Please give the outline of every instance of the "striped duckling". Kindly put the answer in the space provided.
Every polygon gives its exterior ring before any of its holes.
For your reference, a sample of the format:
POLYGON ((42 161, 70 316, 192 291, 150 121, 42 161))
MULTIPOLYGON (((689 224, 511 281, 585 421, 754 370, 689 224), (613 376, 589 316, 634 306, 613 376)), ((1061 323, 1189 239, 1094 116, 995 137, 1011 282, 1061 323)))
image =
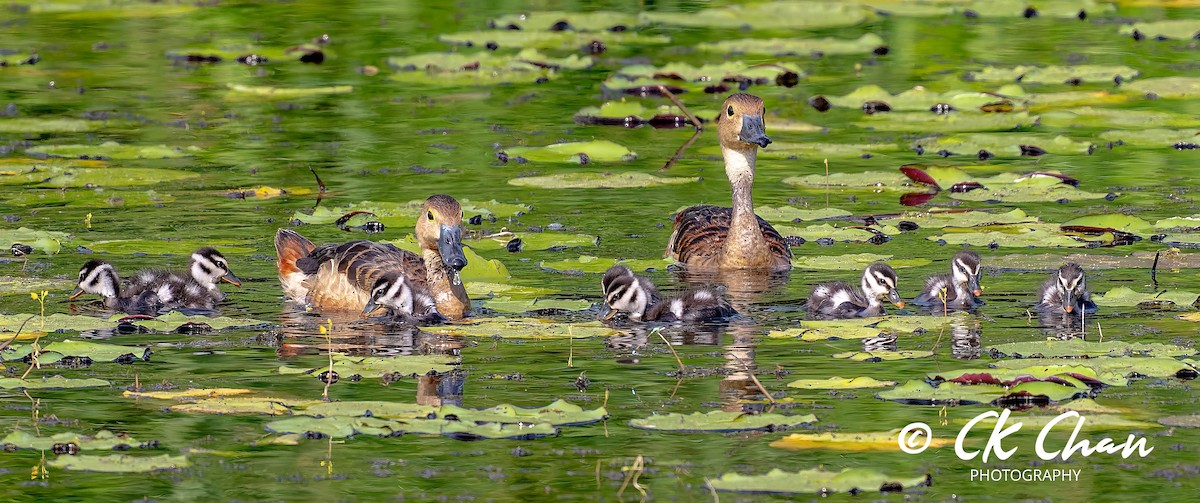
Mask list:
POLYGON ((1039 301, 1037 308, 1044 312, 1056 312, 1071 313, 1080 312, 1089 314, 1097 311, 1097 306, 1090 298, 1090 294, 1086 286, 1086 278, 1083 270, 1078 264, 1068 263, 1062 266, 1045 281, 1038 290, 1039 301))
POLYGON ((230 269, 226 258, 218 251, 211 247, 203 247, 192 253, 189 260, 189 266, 186 271, 149 269, 137 272, 129 279, 125 288, 129 296, 141 296, 148 292, 153 294, 164 308, 215 309, 226 297, 219 287, 219 283, 229 283, 240 287, 241 281, 230 269))
POLYGON ((880 262, 868 266, 862 275, 861 284, 861 291, 855 289, 847 283, 838 281, 817 285, 809 297, 807 305, 810 316, 817 319, 838 319, 877 316, 886 314, 881 300, 885 299, 901 308, 905 306, 896 289, 897 276, 894 270, 886 264, 880 262))
POLYGON ((917 306, 940 307, 944 305, 940 292, 945 292, 945 307, 956 309, 972 308, 983 302, 977 298, 983 293, 980 285, 981 267, 981 258, 979 254, 973 251, 964 250, 956 253, 951 259, 951 274, 936 275, 928 278, 921 294, 912 302, 917 306))
POLYGON ((687 322, 710 321, 729 317, 738 314, 719 293, 709 288, 696 289, 679 296, 664 299, 660 297, 654 284, 647 279, 635 275, 628 267, 617 265, 609 269, 602 279, 602 288, 608 312, 603 315, 603 319, 610 320, 620 313, 625 313, 631 321, 687 322))

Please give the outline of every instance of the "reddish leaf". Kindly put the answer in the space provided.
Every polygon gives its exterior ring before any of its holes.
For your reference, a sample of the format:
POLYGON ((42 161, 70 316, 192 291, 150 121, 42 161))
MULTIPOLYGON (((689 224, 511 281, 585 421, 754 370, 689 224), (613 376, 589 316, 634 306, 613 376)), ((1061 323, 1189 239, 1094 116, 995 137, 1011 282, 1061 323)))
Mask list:
POLYGON ((929 185, 939 189, 940 191, 941 188, 934 178, 923 170, 913 165, 905 165, 898 168, 902 173, 910 179, 918 183, 929 185))

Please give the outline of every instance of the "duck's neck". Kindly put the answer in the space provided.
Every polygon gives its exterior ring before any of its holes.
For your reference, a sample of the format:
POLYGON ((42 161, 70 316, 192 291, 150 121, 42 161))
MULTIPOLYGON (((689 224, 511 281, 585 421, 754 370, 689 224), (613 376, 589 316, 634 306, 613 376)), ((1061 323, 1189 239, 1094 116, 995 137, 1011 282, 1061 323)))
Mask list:
POLYGON ((457 272, 448 270, 444 263, 440 254, 434 250, 423 250, 423 260, 425 265, 428 285, 440 314, 452 320, 462 319, 467 316, 470 310, 470 302, 463 284, 457 272))
POLYGON ((752 194, 757 148, 742 150, 734 149, 722 146, 725 165, 725 169, 731 185, 732 193, 732 219, 729 231, 729 239, 726 250, 738 250, 743 253, 752 251, 757 252, 762 250, 766 245, 757 221, 754 211, 752 194))

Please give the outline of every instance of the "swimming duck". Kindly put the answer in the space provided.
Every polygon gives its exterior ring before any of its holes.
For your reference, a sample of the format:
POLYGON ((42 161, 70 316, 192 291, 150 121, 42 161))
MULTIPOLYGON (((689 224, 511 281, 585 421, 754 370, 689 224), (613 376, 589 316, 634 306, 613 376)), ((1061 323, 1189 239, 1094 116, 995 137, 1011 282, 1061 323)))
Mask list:
POLYGON ((391 273, 399 273, 405 277, 411 290, 432 297, 440 314, 452 320, 462 319, 469 314, 470 303, 458 272, 468 264, 462 249, 462 208, 453 197, 438 194, 429 197, 423 204, 414 232, 422 252, 420 256, 392 245, 360 240, 342 244, 328 244, 318 247, 291 229, 280 229, 275 237, 280 281, 288 299, 322 308, 362 310, 369 306, 381 280, 391 273))
POLYGON ((914 300, 912 304, 923 306, 942 306, 943 302, 939 295, 945 289, 945 304, 947 308, 972 308, 981 303, 977 297, 983 293, 980 285, 981 259, 977 252, 964 250, 958 252, 952 257, 951 266, 951 274, 931 276, 927 279, 922 293, 914 300))
POLYGON ((819 319, 838 319, 877 316, 886 314, 881 301, 885 299, 901 308, 905 306, 896 289, 897 275, 891 267, 883 263, 876 263, 867 267, 862 276, 861 283, 861 291, 857 291, 846 283, 838 281, 817 285, 809 297, 807 305, 810 316, 819 319))
POLYGON ((1045 281, 1038 290, 1039 302, 1037 306, 1039 310, 1048 311, 1055 311, 1060 310, 1066 313, 1072 313, 1079 311, 1090 314, 1097 310, 1097 306, 1090 298, 1090 294, 1087 289, 1084 271, 1080 266, 1074 263, 1068 263, 1062 266, 1045 281))
POLYGON ((737 313, 721 295, 712 289, 704 288, 690 291, 680 296, 663 299, 659 296, 655 285, 647 279, 636 276, 628 267, 617 265, 609 269, 602 279, 602 287, 606 304, 609 310, 602 318, 608 321, 623 311, 633 321, 688 322, 707 321, 729 317, 737 313))
POLYGON ((415 289, 403 274, 397 271, 390 271, 377 278, 366 304, 361 313, 362 317, 367 317, 380 308, 385 308, 395 317, 404 321, 411 321, 429 323, 437 323, 445 320, 438 311, 436 303, 427 292, 415 289))
POLYGON ((140 271, 128 280, 126 289, 131 297, 151 290, 165 307, 182 308, 213 309, 227 296, 219 289, 218 283, 227 283, 240 287, 242 282, 230 269, 226 257, 213 247, 203 247, 191 253, 188 270, 184 271, 147 269, 140 271))
POLYGON ((692 206, 676 214, 673 233, 669 240, 666 255, 691 269, 748 269, 766 271, 785 271, 790 269, 792 254, 785 239, 766 221, 756 216, 753 211, 752 190, 757 150, 772 143, 765 133, 763 117, 765 111, 762 99, 749 94, 736 93, 726 99, 717 118, 718 135, 732 192, 732 208, 707 205, 692 206))

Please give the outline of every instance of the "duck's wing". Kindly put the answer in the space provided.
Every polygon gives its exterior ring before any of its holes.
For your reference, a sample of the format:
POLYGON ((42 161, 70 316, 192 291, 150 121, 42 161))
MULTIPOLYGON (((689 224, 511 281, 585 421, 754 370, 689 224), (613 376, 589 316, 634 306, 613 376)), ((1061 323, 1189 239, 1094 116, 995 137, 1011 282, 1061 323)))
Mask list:
POLYGON ((868 304, 851 286, 843 282, 837 281, 819 285, 815 287, 808 300, 808 309, 810 316, 819 319, 837 319, 858 317, 868 304))
POLYGON ((363 240, 359 240, 337 245, 325 245, 315 248, 305 259, 300 261, 301 268, 308 274, 337 274, 343 276, 354 285, 365 291, 369 291, 374 285, 375 281, 385 273, 395 271, 402 272, 411 282, 418 282, 422 288, 426 281, 424 274, 424 264, 416 254, 399 248, 393 245, 363 240))
POLYGON ((946 300, 947 304, 953 301, 956 296, 955 288, 953 288, 951 276, 947 274, 933 275, 926 280, 924 289, 920 295, 914 299, 912 303, 919 306, 942 306, 942 299, 938 296, 942 290, 945 290, 946 300))
MULTIPOLYGON (((709 205, 699 205, 686 208, 676 215, 673 232, 669 239, 666 255, 680 263, 687 264, 697 261, 703 262, 719 255, 727 238, 732 220, 732 208, 709 205)), ((792 253, 785 239, 766 220, 755 216, 772 255, 791 259, 792 253)))

